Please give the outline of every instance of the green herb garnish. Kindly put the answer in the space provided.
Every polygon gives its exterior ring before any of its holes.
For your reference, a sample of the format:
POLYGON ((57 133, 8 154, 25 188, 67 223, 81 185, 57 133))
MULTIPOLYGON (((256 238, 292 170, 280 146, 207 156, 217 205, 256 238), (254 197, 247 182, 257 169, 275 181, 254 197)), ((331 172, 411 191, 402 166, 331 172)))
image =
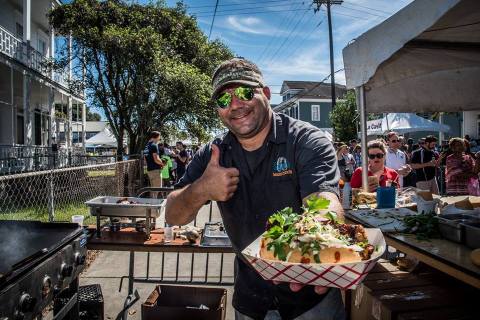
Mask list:
MULTIPOLYGON (((302 231, 302 234, 315 234, 318 230, 319 226, 308 222, 314 222, 320 210, 328 210, 330 204, 329 200, 321 197, 311 196, 306 201, 306 205, 302 208, 304 212, 302 215, 294 212, 292 208, 288 207, 277 212, 268 218, 267 229, 263 236, 267 239, 271 239, 267 245, 267 250, 274 250, 274 256, 283 261, 287 261, 287 251, 293 240, 295 245, 300 249, 302 255, 312 251, 319 251, 320 247, 318 243, 312 242, 301 242, 293 239, 299 234, 297 227, 299 222, 302 222, 302 226, 311 225, 310 229, 302 231)), ((329 211, 323 216, 334 223, 338 222, 336 213, 329 211)), ((316 254, 315 262, 319 262, 319 256, 316 254)))

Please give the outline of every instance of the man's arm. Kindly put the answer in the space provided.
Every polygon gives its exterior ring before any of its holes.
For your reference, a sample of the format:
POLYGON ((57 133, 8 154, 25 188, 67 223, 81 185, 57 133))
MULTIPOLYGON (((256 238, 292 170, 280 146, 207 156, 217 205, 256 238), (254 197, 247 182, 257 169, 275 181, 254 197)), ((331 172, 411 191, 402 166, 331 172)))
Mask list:
POLYGON ((202 181, 198 180, 181 189, 172 192, 167 196, 166 210, 165 212, 166 222, 172 225, 183 225, 187 224, 193 220, 202 206, 209 200, 202 187, 202 181))
MULTIPOLYGON (((200 177, 190 184, 181 189, 174 191, 167 196, 166 213, 166 222, 175 225, 182 225, 191 222, 195 217, 199 210, 208 200, 221 201, 225 201, 231 198, 236 191, 239 180, 239 171, 235 168, 224 168, 219 165, 220 151, 216 145, 212 144, 212 150, 209 163, 200 177)), ((189 164, 189 170, 195 166, 195 164, 191 167, 189 164)))
POLYGON ((157 153, 153 153, 153 159, 155 163, 156 163, 163 168, 164 164, 163 161, 162 161, 157 153))

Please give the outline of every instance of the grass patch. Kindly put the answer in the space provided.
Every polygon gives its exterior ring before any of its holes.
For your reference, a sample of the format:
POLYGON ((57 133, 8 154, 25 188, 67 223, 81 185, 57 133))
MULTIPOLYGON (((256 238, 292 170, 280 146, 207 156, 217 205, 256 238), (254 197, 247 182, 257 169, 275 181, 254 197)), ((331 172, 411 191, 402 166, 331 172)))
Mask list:
MULTIPOLYGON (((83 204, 71 204, 59 206, 55 207, 55 216, 54 218, 55 222, 71 222, 71 217, 74 215, 85 215, 84 225, 96 223, 96 218, 90 215, 89 208, 83 204)), ((47 207, 29 207, 20 209, 6 213, 0 214, 0 220, 34 220, 38 221, 47 222, 49 218, 48 211, 47 207)))
POLYGON ((116 176, 115 170, 94 170, 92 171, 87 171, 87 176, 90 177, 105 177, 116 176))

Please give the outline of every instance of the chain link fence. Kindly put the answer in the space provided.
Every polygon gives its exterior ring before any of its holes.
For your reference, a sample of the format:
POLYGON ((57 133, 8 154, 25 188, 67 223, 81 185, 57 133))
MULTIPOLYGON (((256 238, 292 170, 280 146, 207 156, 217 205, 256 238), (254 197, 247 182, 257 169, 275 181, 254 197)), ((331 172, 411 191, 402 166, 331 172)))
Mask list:
POLYGON ((70 221, 72 215, 81 214, 87 218, 87 223, 94 222, 83 202, 98 196, 126 196, 135 195, 136 191, 142 186, 143 172, 139 159, 111 163, 80 166, 0 176, 0 219, 17 220, 64 221, 70 221))

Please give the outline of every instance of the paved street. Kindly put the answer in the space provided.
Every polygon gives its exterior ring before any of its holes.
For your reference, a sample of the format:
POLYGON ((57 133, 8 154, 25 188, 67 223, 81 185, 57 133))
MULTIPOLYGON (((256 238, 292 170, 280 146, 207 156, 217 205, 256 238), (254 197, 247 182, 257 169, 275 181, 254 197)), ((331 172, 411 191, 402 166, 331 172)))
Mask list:
MULTIPOLYGON (((102 251, 80 279, 81 285, 94 284, 101 284, 105 305, 105 319, 114 319, 122 308, 128 289, 128 282, 125 278, 120 292, 119 287, 121 278, 128 275, 129 252, 102 251)), ((129 320, 141 319, 141 304, 155 288, 155 283, 135 283, 134 288, 138 290, 141 297, 130 310, 129 320)), ((192 261, 192 254, 179 254, 178 281, 190 281, 192 261)), ((209 283, 219 282, 221 254, 210 254, 209 258, 207 279, 209 283)), ((193 281, 205 281, 206 254, 195 254, 193 266, 193 281)), ((165 259, 164 280, 174 280, 176 276, 177 253, 169 253, 164 255, 165 259)), ((162 253, 150 253, 150 262, 149 278, 158 280, 161 276, 162 253)), ((140 252, 135 254, 135 277, 146 277, 147 253, 140 252)), ((233 282, 233 253, 224 255, 223 282, 233 282)), ((197 221, 197 225, 201 226, 208 220, 211 206, 207 205, 200 211, 197 221)), ((227 319, 234 319, 231 301, 233 290, 233 285, 223 286, 228 290, 227 319)), ((220 221, 217 205, 212 205, 212 221, 220 221)), ((157 224, 163 225, 163 213, 157 224)))

